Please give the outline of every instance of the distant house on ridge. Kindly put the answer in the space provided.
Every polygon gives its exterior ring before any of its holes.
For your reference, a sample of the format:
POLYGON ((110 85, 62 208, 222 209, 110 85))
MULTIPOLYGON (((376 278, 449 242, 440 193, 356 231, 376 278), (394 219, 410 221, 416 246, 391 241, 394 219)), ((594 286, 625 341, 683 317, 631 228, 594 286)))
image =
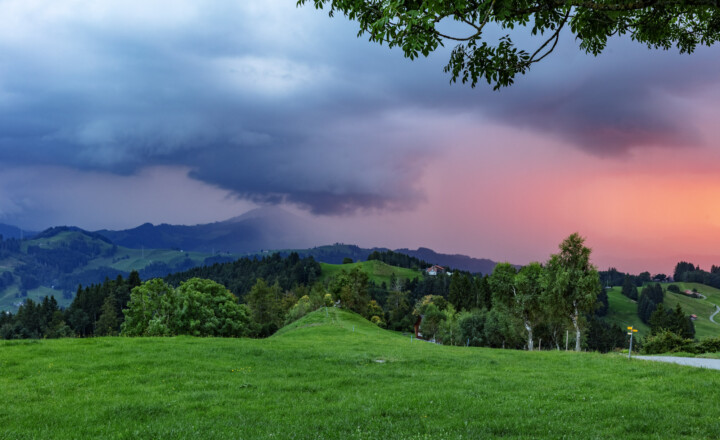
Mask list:
POLYGON ((435 276, 440 273, 444 273, 445 272, 445 268, 441 266, 437 265, 434 265, 426 269, 426 273, 431 276, 435 276))

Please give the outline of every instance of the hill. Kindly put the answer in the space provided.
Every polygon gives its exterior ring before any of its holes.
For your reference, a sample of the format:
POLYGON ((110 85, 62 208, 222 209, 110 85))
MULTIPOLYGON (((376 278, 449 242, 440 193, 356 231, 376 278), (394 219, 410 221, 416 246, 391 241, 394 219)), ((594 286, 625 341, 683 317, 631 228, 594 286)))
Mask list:
POLYGON ((45 296, 55 296, 61 306, 68 306, 79 284, 86 285, 102 282, 106 277, 113 279, 120 275, 127 277, 131 271, 138 270, 143 279, 165 276, 170 273, 217 261, 231 261, 238 257, 233 255, 215 256, 206 253, 151 249, 131 249, 116 245, 103 236, 73 227, 57 227, 43 231, 30 240, 3 240, 0 244, 0 310, 16 311, 19 303, 28 298, 36 301, 45 296))
POLYGON ((9 225, 0 223, 0 235, 5 239, 13 238, 17 239, 26 238, 30 238, 37 234, 37 232, 22 229, 16 226, 9 225))
POLYGON ((396 278, 403 279, 415 279, 422 275, 419 271, 391 266, 381 261, 372 260, 347 264, 333 264, 321 263, 322 273, 320 280, 323 281, 328 278, 335 276, 341 271, 349 271, 358 268, 369 276, 369 279, 379 286, 383 283, 390 287, 391 276, 394 274, 396 278))
POLYGON ((720 376, 714 371, 587 353, 533 352, 438 346, 379 329, 352 313, 332 308, 316 311, 265 340, 197 338, 104 338, 1 342, 0 394, 7 403, 2 412, 4 436, 19 439, 42 438, 64 439, 87 438, 223 439, 227 438, 372 439, 378 438, 419 439, 500 438, 574 439, 605 438, 647 439, 714 438, 719 430, 717 392, 720 376))
MULTIPOLYGON (((386 248, 362 248, 358 246, 338 243, 331 245, 310 247, 321 241, 321 233, 310 221, 276 207, 266 207, 253 210, 240 216, 225 221, 191 226, 162 224, 158 225, 147 223, 132 229, 116 231, 102 230, 96 232, 118 245, 130 248, 149 248, 172 249, 210 253, 218 251, 239 254, 262 254, 268 251, 278 252, 284 257, 295 251, 302 257, 312 256, 316 261, 333 264, 341 264, 345 258, 350 258, 354 261, 365 261, 372 252, 390 250, 386 248)), ((444 254, 422 247, 415 250, 404 248, 395 251, 435 264, 469 272, 490 274, 497 263, 491 260, 456 254, 444 254)))
POLYGON ((240 254, 272 249, 283 249, 291 247, 307 247, 315 244, 314 233, 310 224, 302 218, 276 207, 266 207, 253 210, 240 216, 225 221, 191 226, 162 224, 157 226, 147 223, 135 228, 121 231, 102 230, 96 231, 118 245, 130 248, 140 248, 179 249, 207 253, 222 252, 240 254))
MULTIPOLYGON (((497 263, 488 259, 482 259, 456 254, 455 255, 438 253, 430 249, 421 247, 416 250, 411 250, 406 248, 393 250, 394 252, 411 256, 432 264, 437 264, 442 266, 473 273, 490 274, 497 263)), ((335 245, 320 246, 309 249, 291 249, 278 251, 283 255, 295 252, 302 256, 311 256, 318 261, 333 264, 341 264, 344 258, 350 258, 354 261, 365 261, 371 253, 376 251, 381 252, 391 250, 386 248, 364 248, 354 245, 336 243, 335 245)))
MULTIPOLYGON (((703 339, 711 337, 720 337, 720 325, 713 322, 709 319, 720 303, 720 290, 712 287, 697 283, 664 283, 660 284, 665 292, 664 303, 666 308, 674 309, 676 304, 680 304, 686 314, 696 314, 698 319, 694 321, 696 332, 696 339, 703 339), (696 289, 700 293, 707 298, 692 298, 683 294, 676 294, 666 289, 673 284, 677 285, 681 291, 696 289)), ((649 327, 641 322, 637 314, 637 303, 622 295, 620 287, 613 287, 607 290, 609 302, 609 313, 604 319, 611 323, 615 323, 624 328, 631 325, 638 329, 641 337, 649 333, 649 327)), ((720 314, 716 320, 720 324, 720 314)))

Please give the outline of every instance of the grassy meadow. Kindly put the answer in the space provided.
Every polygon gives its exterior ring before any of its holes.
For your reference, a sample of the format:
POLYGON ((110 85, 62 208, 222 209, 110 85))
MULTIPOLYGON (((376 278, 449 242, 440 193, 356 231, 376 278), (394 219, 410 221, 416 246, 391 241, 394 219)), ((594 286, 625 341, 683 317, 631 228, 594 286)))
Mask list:
POLYGON ((609 306, 609 314, 604 318, 607 322, 617 324, 623 329, 631 325, 638 330, 638 335, 641 337, 648 335, 650 331, 649 326, 643 323, 637 315, 637 303, 621 294, 621 287, 613 287, 607 290, 609 306))
POLYGON ((348 272, 356 268, 358 268, 369 276, 369 279, 379 285, 385 282, 389 287, 392 274, 394 273, 397 278, 402 279, 415 279, 421 275, 420 271, 392 266, 378 260, 369 260, 371 261, 358 262, 340 265, 324 263, 320 263, 322 270, 321 280, 325 280, 333 277, 339 274, 343 270, 348 272))
POLYGON ((584 439, 603 438, 646 439, 716 438, 720 430, 719 372, 591 353, 534 352, 439 346, 379 329, 353 313, 335 309, 320 309, 265 340, 194 338, 106 338, 0 342, 0 439, 71 439, 86 438, 125 439, 246 438, 351 439, 569 438, 584 439))

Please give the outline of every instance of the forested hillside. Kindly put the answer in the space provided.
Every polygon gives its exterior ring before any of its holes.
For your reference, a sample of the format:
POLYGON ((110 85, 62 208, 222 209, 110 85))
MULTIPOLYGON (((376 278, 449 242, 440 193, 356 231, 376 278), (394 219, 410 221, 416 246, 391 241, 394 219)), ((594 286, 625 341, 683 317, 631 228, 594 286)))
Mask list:
POLYGON ((102 235, 71 227, 55 227, 39 233, 29 240, 5 239, 0 236, 0 310, 15 311, 20 304, 29 299, 39 302, 46 296, 54 296, 61 307, 68 307, 79 284, 88 285, 103 282, 104 278, 128 277, 133 270, 137 270, 143 279, 163 277, 171 273, 204 264, 211 264, 218 261, 233 261, 237 256, 207 254, 168 249, 130 249, 115 245, 102 235))

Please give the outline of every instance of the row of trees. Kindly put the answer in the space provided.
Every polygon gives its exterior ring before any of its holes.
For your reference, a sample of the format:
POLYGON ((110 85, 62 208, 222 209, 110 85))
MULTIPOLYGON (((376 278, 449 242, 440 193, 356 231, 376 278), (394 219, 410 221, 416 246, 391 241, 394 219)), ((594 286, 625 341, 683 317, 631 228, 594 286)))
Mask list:
POLYGON ((691 282, 705 284, 716 288, 720 288, 720 267, 713 265, 711 268, 710 272, 702 270, 699 266, 695 266, 693 263, 681 261, 682 262, 677 263, 674 274, 674 281, 679 282, 691 282))
POLYGON ((0 313, 0 337, 5 339, 22 338, 50 338, 72 336, 76 335, 81 337, 114 335, 119 333, 123 317, 122 310, 126 307, 133 289, 141 284, 140 276, 134 270, 126 280, 120 275, 115 280, 106 279, 103 283, 85 287, 79 286, 72 303, 66 310, 60 310, 54 297, 45 297, 40 304, 28 299, 19 308, 17 314, 0 313))
POLYGON ((233 292, 242 300, 260 277, 270 284, 278 283, 281 289, 288 290, 301 285, 309 286, 315 283, 321 275, 321 265, 311 257, 301 258, 293 251, 285 259, 276 253, 259 259, 255 258, 242 258, 230 263, 217 263, 210 266, 203 266, 172 274, 165 277, 165 281, 174 286, 178 286, 182 282, 194 278, 209 279, 223 285, 233 292))
MULTIPOLYGON (((134 272, 126 281, 122 277, 79 289, 70 307, 56 316, 55 324, 62 322, 72 335, 87 336, 115 334, 140 335, 167 335, 178 334, 267 337, 284 325, 320 307, 337 304, 355 311, 380 326, 399 331, 410 331, 418 315, 424 315, 422 333, 435 336, 442 343, 535 348, 536 341, 559 347, 568 328, 573 329, 576 351, 585 348, 604 350, 620 345, 625 336, 621 329, 606 324, 597 318, 608 311, 607 295, 600 285, 598 272, 590 262, 590 250, 578 234, 573 234, 560 244, 559 252, 551 256, 545 264, 531 263, 519 269, 507 263, 499 264, 489 277, 456 271, 450 276, 421 276, 416 279, 404 280, 392 277, 389 284, 376 285, 357 267, 319 283, 320 266, 311 258, 301 259, 294 253, 287 257, 269 256, 259 260, 243 259, 227 264, 218 264, 171 276, 164 281, 157 280, 141 283, 139 275, 134 272), (220 281, 198 278, 182 279, 193 272, 203 272, 225 280, 240 290, 227 289, 220 281), (256 277, 262 272, 269 277, 256 277), (255 280, 246 288, 252 276, 255 280)), ((28 331, 18 331, 14 323, 6 328, 3 337, 49 337, 59 334, 50 317, 39 324, 27 325, 28 331)), ((30 301, 31 306, 23 306, 16 316, 4 315, 2 328, 14 317, 25 323, 35 305, 30 301)), ((655 287, 645 287, 642 296, 653 302, 652 314, 662 301, 655 298, 655 287)))
POLYGON ((650 331, 651 335, 656 335, 664 331, 669 331, 685 339, 694 339, 695 334, 694 323, 685 314, 679 302, 674 309, 666 309, 663 303, 659 303, 649 319, 650 331))
POLYGON ((601 287, 597 270, 590 262, 590 249, 584 245, 584 238, 576 233, 571 235, 560 244, 560 252, 552 255, 544 266, 536 262, 528 264, 518 271, 508 263, 496 265, 490 280, 494 301, 501 305, 522 322, 527 334, 527 348, 533 350, 533 329, 542 322, 547 323, 558 322, 571 325, 575 333, 575 350, 580 352, 582 321, 584 316, 593 314, 601 287))

